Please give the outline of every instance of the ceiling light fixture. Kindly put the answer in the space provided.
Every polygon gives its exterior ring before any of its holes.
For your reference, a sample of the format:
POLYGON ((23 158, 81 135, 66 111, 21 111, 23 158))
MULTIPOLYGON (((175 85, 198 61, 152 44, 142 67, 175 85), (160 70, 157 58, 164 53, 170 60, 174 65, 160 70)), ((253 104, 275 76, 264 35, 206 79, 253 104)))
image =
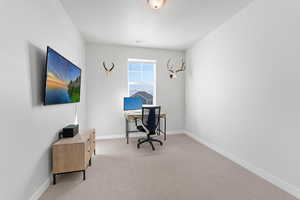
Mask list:
POLYGON ((159 9, 163 6, 164 2, 164 0, 147 0, 148 3, 151 8, 155 9, 159 9))

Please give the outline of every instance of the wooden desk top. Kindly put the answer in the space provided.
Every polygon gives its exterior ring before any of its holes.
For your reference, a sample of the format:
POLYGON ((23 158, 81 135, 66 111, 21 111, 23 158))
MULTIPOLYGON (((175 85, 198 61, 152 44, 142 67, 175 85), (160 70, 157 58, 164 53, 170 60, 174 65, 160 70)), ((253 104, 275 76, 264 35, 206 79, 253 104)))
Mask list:
MULTIPOLYGON (((137 118, 142 118, 142 111, 124 111, 124 115, 126 119, 131 120, 133 120, 137 118)), ((160 113, 160 117, 162 118, 166 118, 166 113, 160 113)))
POLYGON ((80 130, 78 134, 73 137, 67 138, 62 138, 57 141, 53 144, 53 146, 60 145, 69 144, 80 143, 84 143, 87 139, 88 141, 88 139, 90 135, 90 133, 95 131, 95 129, 91 129, 87 130, 80 130))

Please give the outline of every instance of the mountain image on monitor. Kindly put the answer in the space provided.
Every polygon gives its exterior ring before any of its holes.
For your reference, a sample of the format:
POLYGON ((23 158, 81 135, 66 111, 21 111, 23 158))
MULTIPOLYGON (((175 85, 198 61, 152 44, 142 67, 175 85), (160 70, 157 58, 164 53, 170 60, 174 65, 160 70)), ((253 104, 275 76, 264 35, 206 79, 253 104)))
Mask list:
POLYGON ((140 97, 142 100, 143 104, 151 104, 149 105, 153 104, 153 95, 149 93, 148 93, 145 91, 139 91, 130 96, 133 97, 140 97))
POLYGON ((47 74, 46 78, 45 99, 45 105, 71 103, 79 102, 80 100, 81 71, 79 68, 69 61, 52 49, 48 47, 47 54, 47 74))

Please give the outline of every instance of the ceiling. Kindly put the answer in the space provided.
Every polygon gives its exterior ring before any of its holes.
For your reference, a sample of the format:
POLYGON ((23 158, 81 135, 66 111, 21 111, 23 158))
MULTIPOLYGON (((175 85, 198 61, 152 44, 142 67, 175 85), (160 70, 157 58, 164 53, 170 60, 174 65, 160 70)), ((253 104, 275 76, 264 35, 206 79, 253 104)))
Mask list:
POLYGON ((159 10, 153 10, 147 5, 146 0, 61 0, 64 7, 83 36, 88 42, 97 43, 105 43, 125 45, 156 48, 184 50, 192 45, 192 44, 223 23, 253 0, 167 0, 163 8, 159 10))

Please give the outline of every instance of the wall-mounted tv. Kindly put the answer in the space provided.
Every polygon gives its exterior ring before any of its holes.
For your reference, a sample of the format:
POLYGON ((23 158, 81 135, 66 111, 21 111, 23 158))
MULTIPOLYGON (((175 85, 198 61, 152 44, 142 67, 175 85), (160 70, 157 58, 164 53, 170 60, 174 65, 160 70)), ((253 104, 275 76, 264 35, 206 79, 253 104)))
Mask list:
POLYGON ((62 104, 69 103, 75 103, 80 101, 81 74, 81 69, 68 60, 51 48, 47 47, 46 71, 46 81, 45 88, 44 105, 62 104))

